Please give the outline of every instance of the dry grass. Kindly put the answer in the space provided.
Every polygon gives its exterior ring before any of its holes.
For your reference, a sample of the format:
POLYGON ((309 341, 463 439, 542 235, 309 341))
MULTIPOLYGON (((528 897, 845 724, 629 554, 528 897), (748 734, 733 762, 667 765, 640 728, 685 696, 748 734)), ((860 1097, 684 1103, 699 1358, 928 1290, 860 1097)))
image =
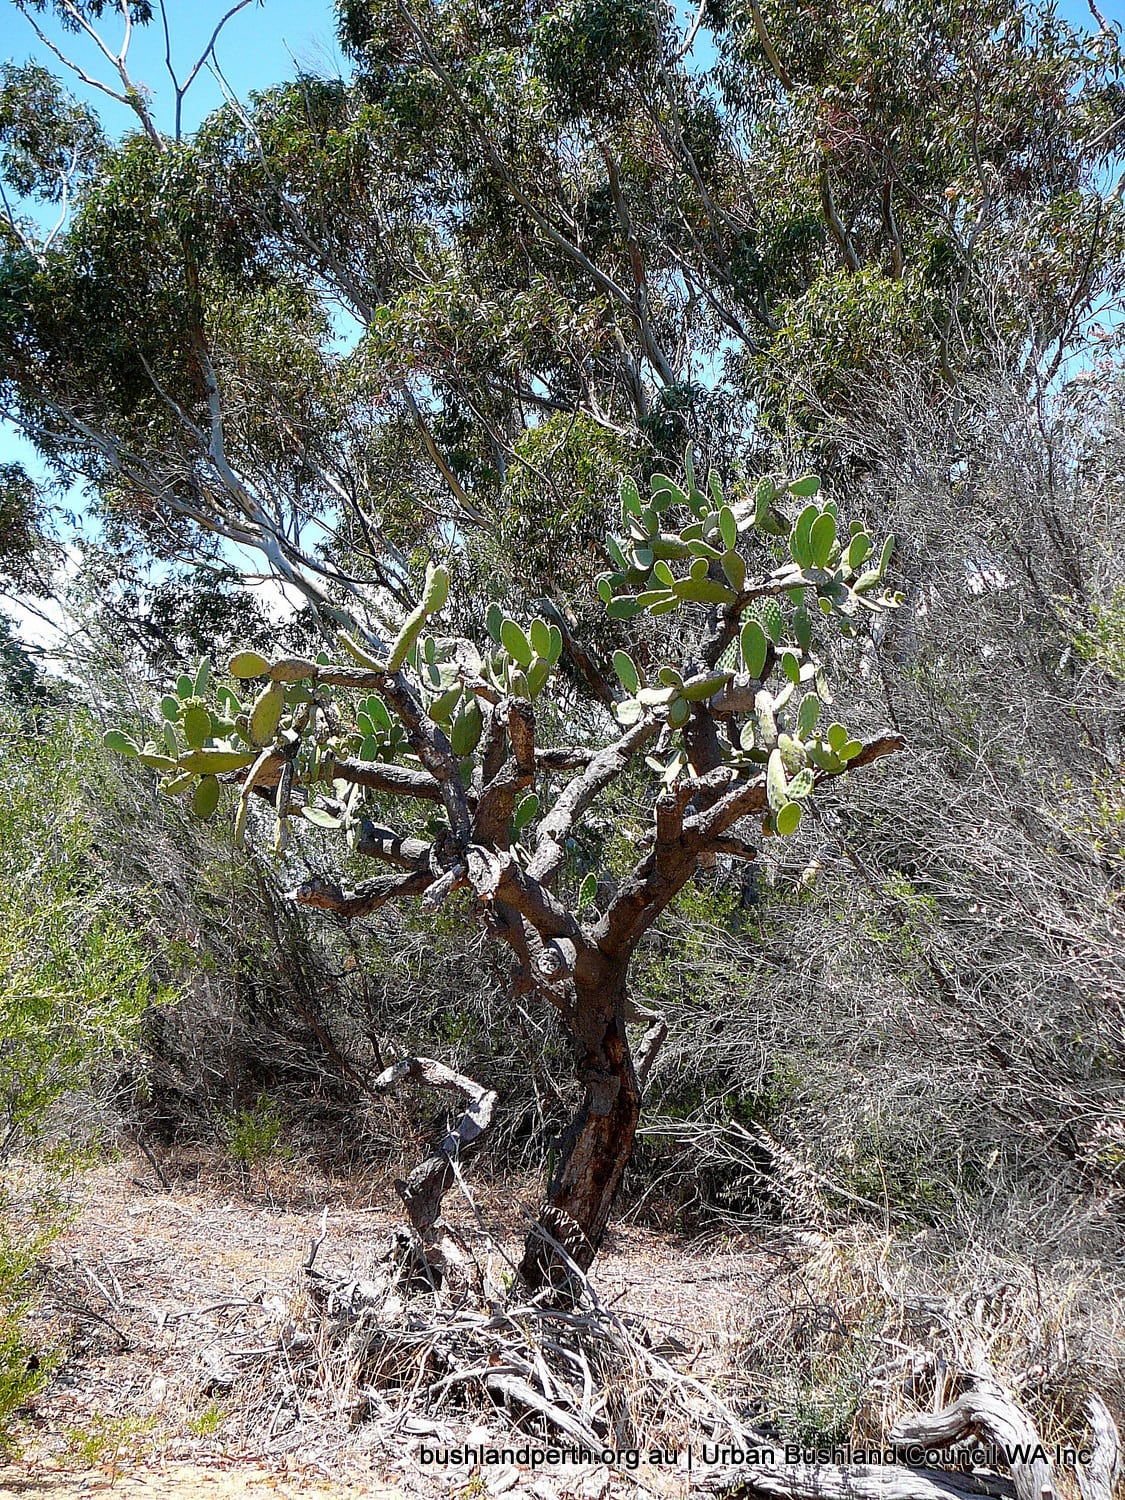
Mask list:
POLYGON ((315 1176, 294 1162, 266 1163, 243 1172, 204 1156, 173 1155, 162 1161, 173 1191, 154 1191, 147 1166, 127 1160, 87 1173, 76 1190, 74 1218, 53 1250, 40 1311, 44 1341, 63 1341, 67 1356, 26 1427, 27 1446, 41 1466, 128 1472, 148 1464, 304 1464, 315 1474, 433 1487, 412 1462, 420 1441, 457 1441, 471 1431, 498 1445, 511 1430, 547 1432, 542 1415, 500 1400, 488 1376, 506 1372, 548 1394, 552 1405, 619 1447, 657 1443, 677 1449, 743 1427, 771 1430, 789 1439, 881 1444, 896 1417, 942 1405, 958 1392, 959 1372, 989 1366, 1035 1419, 1045 1443, 1079 1444, 1084 1432, 1083 1397, 1096 1388, 1120 1422, 1125 1409, 1125 1281, 1097 1203, 1034 1255, 963 1235, 959 1254, 932 1232, 906 1240, 883 1228, 781 1235, 775 1227, 690 1238, 622 1222, 614 1229, 584 1297, 570 1311, 505 1301, 512 1199, 535 1200, 532 1183, 482 1190, 478 1213, 451 1194, 450 1215, 476 1246, 493 1300, 490 1310, 401 1298, 387 1282, 383 1253, 401 1216, 386 1177, 360 1183, 315 1176), (302 1267, 323 1226, 328 1231, 315 1265, 327 1273, 318 1290, 302 1267))

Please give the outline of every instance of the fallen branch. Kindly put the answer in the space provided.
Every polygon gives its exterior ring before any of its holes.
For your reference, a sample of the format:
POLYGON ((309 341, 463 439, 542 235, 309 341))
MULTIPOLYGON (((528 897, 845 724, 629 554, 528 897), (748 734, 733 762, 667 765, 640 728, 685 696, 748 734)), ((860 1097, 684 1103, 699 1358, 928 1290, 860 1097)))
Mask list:
POLYGON ((748 1500, 752 1497, 766 1497, 770 1500, 966 1500, 976 1496, 1009 1497, 1016 1494, 1014 1485, 1004 1479, 951 1472, 908 1468, 904 1466, 849 1466, 769 1463, 723 1468, 692 1480, 694 1493, 719 1496, 724 1500, 748 1500))
POLYGON ((1058 1493, 1051 1465, 1046 1459, 1035 1424, 990 1373, 973 1373, 971 1387, 949 1405, 934 1413, 920 1413, 900 1418, 888 1436, 893 1447, 917 1446, 942 1448, 974 1438, 1006 1452, 1018 1500, 1049 1500, 1058 1493))
POLYGON ((1086 1401, 1086 1412, 1091 1434, 1091 1457, 1089 1463, 1077 1465, 1076 1476, 1082 1500, 1112 1500, 1125 1476, 1120 1435, 1113 1417, 1100 1396, 1091 1392, 1086 1401))

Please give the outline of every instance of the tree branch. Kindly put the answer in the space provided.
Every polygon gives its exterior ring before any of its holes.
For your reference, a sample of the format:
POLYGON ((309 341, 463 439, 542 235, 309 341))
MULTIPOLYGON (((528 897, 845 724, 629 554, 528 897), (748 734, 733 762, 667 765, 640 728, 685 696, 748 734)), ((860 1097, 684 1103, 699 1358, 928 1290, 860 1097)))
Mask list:
POLYGON ((633 754, 656 735, 659 726, 655 720, 645 717, 617 740, 597 753, 583 771, 568 784, 540 824, 535 853, 529 865, 529 875, 545 884, 550 883, 565 855, 565 841, 573 825, 599 793, 624 771, 633 754))
POLYGON ((422 895, 433 882, 434 876, 427 870, 410 874, 402 878, 384 878, 365 883, 353 890, 344 890, 335 882, 323 876, 313 876, 292 891, 286 893, 289 898, 302 905, 334 913, 346 921, 367 915, 389 902, 408 896, 422 895))
POLYGON ((487 903, 500 902, 525 918, 542 938, 568 938, 580 949, 585 950, 588 944, 575 917, 537 880, 523 870, 510 852, 498 852, 480 845, 471 845, 467 855, 468 878, 479 898, 487 903))

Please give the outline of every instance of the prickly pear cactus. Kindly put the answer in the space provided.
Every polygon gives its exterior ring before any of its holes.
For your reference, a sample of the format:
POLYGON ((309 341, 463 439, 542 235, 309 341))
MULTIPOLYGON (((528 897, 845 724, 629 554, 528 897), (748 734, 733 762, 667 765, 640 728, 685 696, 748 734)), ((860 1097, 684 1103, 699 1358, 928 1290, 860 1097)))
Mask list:
MULTIPOLYGON (((682 483, 662 473, 652 477, 646 499, 631 480, 621 488, 621 530, 605 539, 611 566, 595 583, 610 617, 624 623, 683 611, 686 648, 680 660, 641 667, 623 644, 608 667, 619 730, 651 728, 644 759, 665 790, 716 767, 698 764, 699 722, 708 717, 725 731, 707 741, 736 776, 763 778, 762 828, 768 836, 794 834, 820 779, 842 773, 865 747, 825 711, 832 701, 816 639, 825 627, 852 634, 862 617, 895 607, 901 599, 883 586, 894 538, 878 547, 861 525, 846 527, 813 474, 785 484, 768 477, 727 497, 717 475, 698 483, 689 449, 682 483)), ((106 746, 161 772, 164 790, 187 799, 195 815, 206 820, 234 805, 236 840, 245 838, 256 791, 273 804, 273 852, 284 854, 293 816, 321 829, 343 829, 354 842, 369 789, 419 795, 433 764, 455 764, 462 786, 479 798, 488 751, 507 753, 499 706, 522 700, 532 704, 547 688, 565 649, 559 625, 542 617, 523 623, 490 606, 480 643, 437 633, 432 624, 448 602, 451 578, 445 566, 430 565, 418 601, 387 648, 358 631, 338 633, 340 665, 329 657, 268 659, 251 650, 236 651, 221 681, 205 660, 160 700, 160 728, 141 746, 119 729, 106 735, 106 746), (379 765, 401 767, 399 776, 373 774, 379 765)), ((509 835, 518 840, 539 818, 539 798, 530 787, 512 806, 509 835)))
MULTIPOLYGON (((622 488, 621 532, 607 538, 607 552, 615 567, 598 575, 597 589, 611 617, 623 620, 704 606, 710 617, 700 630, 720 650, 704 651, 700 667, 686 678, 676 665, 660 666, 646 677, 624 649, 614 653, 613 667, 624 694, 614 709, 622 726, 639 723, 646 714, 659 713, 671 729, 686 730, 694 708, 705 705, 736 724, 735 743, 723 751, 729 764, 747 769, 765 767, 768 804, 762 831, 782 835, 795 833, 819 772, 836 775, 864 748, 840 723, 821 724, 821 708, 833 701, 814 639, 818 626, 829 623, 844 634, 854 633, 858 616, 895 608, 902 598, 881 587, 893 552, 893 537, 887 537, 873 566, 874 542, 860 524, 843 529, 834 501, 818 499, 821 482, 811 474, 785 485, 767 477, 729 503, 715 474, 698 487, 689 449, 683 485, 663 474, 653 476, 647 501, 630 480, 622 488), (765 576, 750 579, 747 552, 761 553, 764 543, 777 563, 765 576)), ((683 733, 667 742, 667 758, 650 754, 648 764, 670 785, 692 764, 683 733)))

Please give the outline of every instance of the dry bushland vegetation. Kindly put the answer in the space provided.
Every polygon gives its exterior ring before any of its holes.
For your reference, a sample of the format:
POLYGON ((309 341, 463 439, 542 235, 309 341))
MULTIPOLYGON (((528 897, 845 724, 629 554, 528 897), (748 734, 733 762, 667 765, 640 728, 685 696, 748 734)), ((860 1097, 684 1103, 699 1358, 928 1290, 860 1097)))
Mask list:
MULTIPOLYGON (((74 625, 45 674, 6 628, 0 639, 0 1438, 66 1465, 284 1456, 341 1476, 373 1465, 424 1491, 420 1444, 522 1438, 622 1450, 728 1445, 744 1457, 641 1478, 657 1494, 1110 1500, 1121 1477, 1125 1136, 1122 735, 1125 700, 1122 42, 1095 7, 1088 33, 1018 0, 918 7, 703 5, 691 23, 644 0, 517 10, 493 0, 340 0, 348 78, 299 77, 185 127, 189 71, 170 67, 171 112, 130 74, 129 37, 159 15, 129 0, 100 86, 136 123, 120 140, 50 70, 110 14, 98 0, 19 5, 52 63, 0 68, 0 411, 36 448, 42 473, 0 467, 0 583, 74 625), (290 590, 280 624, 251 600, 257 566, 290 590), (826 1450, 823 1463, 775 1463, 769 1444, 826 1450), (984 1457, 926 1459, 925 1449, 974 1441, 984 1457), (902 1460, 864 1467, 832 1451, 851 1446, 902 1460)), ((600 1461, 568 1477, 511 1471, 494 1490, 600 1500, 611 1479, 600 1461)))

